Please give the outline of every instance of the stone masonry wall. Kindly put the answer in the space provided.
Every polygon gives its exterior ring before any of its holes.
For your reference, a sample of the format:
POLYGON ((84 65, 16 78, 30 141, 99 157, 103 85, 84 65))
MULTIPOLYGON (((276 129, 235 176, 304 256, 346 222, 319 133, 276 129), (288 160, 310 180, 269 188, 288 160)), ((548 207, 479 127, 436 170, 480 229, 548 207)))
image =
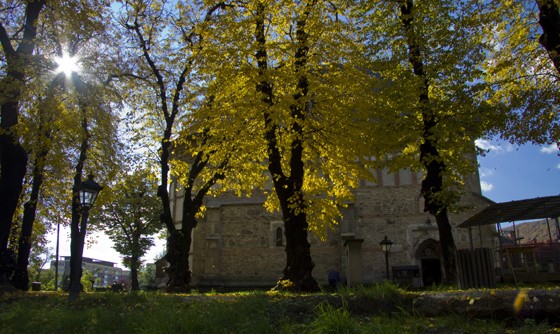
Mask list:
MULTIPOLYGON (((355 190, 355 201, 342 211, 344 217, 335 231, 324 242, 310 234, 311 254, 315 264, 313 274, 320 284, 326 285, 328 272, 332 270, 339 271, 343 279, 347 271, 348 253, 344 243, 351 239, 363 239, 361 251, 362 282, 367 283, 382 281, 385 277, 385 257, 378 243, 386 236, 394 242, 389 258, 390 266, 415 265, 421 266, 424 258, 437 258, 438 231, 433 217, 423 211, 423 199, 420 194, 421 175, 404 169, 393 175, 385 170, 377 170, 377 182, 362 182, 361 187, 355 190)), ((263 207, 264 198, 257 194, 250 198, 239 198, 228 196, 208 199, 206 215, 194 230, 190 261, 193 275, 192 286, 259 286, 272 287, 281 275, 285 262, 283 224, 279 213, 269 214, 263 207)), ((491 203, 481 195, 477 174, 467 179, 467 192, 462 199, 462 204, 468 204, 470 209, 461 213, 449 213, 450 223, 455 226, 491 203)), ((472 230, 473 247, 494 247, 495 230, 492 225, 472 230)), ((181 204, 183 193, 179 191, 171 191, 173 219, 180 223, 182 212, 181 204)), ((458 249, 470 247, 469 230, 454 229, 454 238, 458 249)))
MULTIPOLYGON (((417 249, 426 240, 439 240, 437 228, 433 217, 422 211, 423 204, 418 185, 383 187, 377 186, 363 187, 357 190, 355 202, 343 211, 345 216, 337 232, 333 233, 326 241, 321 241, 310 235, 312 257, 315 263, 314 276, 321 284, 326 285, 328 272, 336 269, 344 277, 347 261, 344 240, 349 238, 364 239, 362 246, 362 270, 364 283, 378 282, 385 278, 385 258, 378 243, 386 236, 394 242, 389 259, 391 266, 406 265, 420 265, 420 260, 417 249)), ((206 219, 199 224, 194 233, 192 256, 193 285, 236 286, 261 286, 272 287, 280 276, 285 264, 284 244, 277 246, 276 230, 283 227, 280 215, 268 213, 262 206, 262 201, 256 200, 250 203, 222 203, 216 202, 207 210, 206 219)), ((489 204, 482 196, 468 195, 463 200, 473 206, 472 210, 459 214, 450 214, 451 223, 455 226, 489 204)), ((459 249, 469 247, 468 230, 454 229, 455 241, 459 249)), ((493 247, 492 227, 482 230, 483 247, 493 247)), ((476 247, 480 246, 478 230, 473 232, 476 247)))

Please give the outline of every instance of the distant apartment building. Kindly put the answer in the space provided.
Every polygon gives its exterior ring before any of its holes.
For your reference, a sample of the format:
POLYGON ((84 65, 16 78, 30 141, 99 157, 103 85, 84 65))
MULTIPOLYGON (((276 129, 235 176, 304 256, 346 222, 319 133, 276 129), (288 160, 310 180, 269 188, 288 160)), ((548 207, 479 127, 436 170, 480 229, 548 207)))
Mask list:
MULTIPOLYGON (((82 268, 92 273, 95 279, 94 287, 105 287, 109 286, 115 282, 129 282, 129 276, 128 271, 123 270, 122 268, 116 267, 116 263, 84 257, 82 261, 82 268)), ((59 258, 58 269, 59 277, 70 274, 70 256, 63 256, 59 258)), ((54 259, 51 263, 51 270, 56 270, 56 262, 54 259)))

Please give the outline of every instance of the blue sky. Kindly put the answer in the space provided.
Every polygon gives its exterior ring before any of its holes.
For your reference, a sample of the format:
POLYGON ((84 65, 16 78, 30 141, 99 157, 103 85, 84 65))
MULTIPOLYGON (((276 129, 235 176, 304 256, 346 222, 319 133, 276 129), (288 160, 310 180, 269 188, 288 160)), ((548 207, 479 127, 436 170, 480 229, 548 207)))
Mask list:
POLYGON ((560 195, 560 161, 559 150, 556 145, 541 146, 529 145, 518 146, 499 140, 477 140, 477 146, 489 150, 485 157, 478 157, 480 178, 484 196, 496 202, 500 202, 555 195, 560 195))

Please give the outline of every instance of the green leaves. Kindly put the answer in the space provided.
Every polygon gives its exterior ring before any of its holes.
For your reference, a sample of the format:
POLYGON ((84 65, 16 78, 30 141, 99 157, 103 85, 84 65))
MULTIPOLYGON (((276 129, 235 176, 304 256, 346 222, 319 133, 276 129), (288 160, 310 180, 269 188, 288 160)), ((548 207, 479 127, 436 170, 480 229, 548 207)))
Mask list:
POLYGON ((161 204, 156 194, 157 182, 155 176, 144 170, 138 170, 132 174, 123 173, 121 181, 111 188, 110 196, 100 210, 96 217, 104 226, 106 232, 114 243, 114 248, 123 256, 124 264, 130 267, 133 261, 137 269, 141 258, 153 244, 152 236, 162 229, 160 222, 161 204))

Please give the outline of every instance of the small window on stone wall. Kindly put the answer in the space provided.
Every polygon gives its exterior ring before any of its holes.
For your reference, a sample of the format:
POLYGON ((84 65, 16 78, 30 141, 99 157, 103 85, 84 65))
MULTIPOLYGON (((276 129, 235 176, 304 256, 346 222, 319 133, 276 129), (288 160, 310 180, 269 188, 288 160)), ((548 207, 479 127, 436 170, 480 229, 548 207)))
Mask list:
POLYGON ((277 247, 283 246, 283 231, 281 227, 278 227, 276 230, 275 236, 276 244, 277 247))

